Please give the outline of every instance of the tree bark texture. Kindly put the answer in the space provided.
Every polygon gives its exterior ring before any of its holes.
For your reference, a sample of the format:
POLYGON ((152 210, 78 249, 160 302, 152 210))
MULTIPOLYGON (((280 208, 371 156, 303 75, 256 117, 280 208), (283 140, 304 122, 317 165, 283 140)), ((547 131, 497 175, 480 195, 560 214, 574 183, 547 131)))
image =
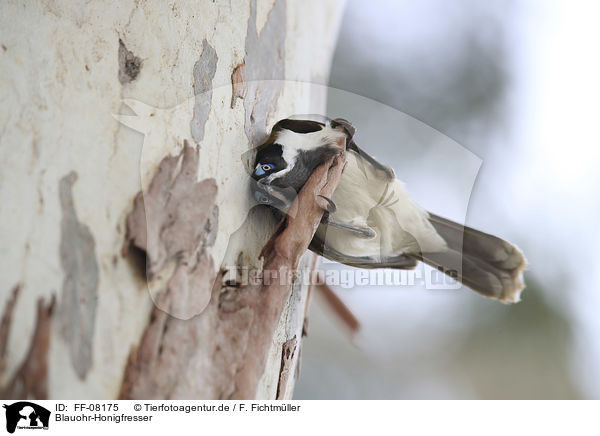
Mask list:
POLYGON ((290 398, 297 368, 308 290, 302 275, 310 274, 311 256, 304 253, 323 210, 314 195, 334 188, 343 164, 343 155, 319 168, 297 200, 303 213, 279 224, 269 212, 254 206, 248 188, 252 150, 276 121, 292 114, 325 113, 326 82, 342 7, 340 1, 200 1, 92 3, 41 1, 4 1, 0 6, 0 85, 1 105, 0 245, 4 248, 0 273, 0 398, 99 398, 290 398), (264 269, 290 273, 291 283, 249 284, 242 279, 248 272, 264 269))

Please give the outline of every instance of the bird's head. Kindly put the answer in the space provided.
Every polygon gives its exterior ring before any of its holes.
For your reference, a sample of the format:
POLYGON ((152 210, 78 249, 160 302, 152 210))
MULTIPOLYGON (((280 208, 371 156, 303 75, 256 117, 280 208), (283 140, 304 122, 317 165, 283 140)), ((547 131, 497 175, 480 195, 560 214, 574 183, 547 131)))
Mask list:
POLYGON ((272 187, 283 188, 291 188, 298 192, 302 187, 317 166, 325 162, 340 151, 346 142, 354 133, 354 128, 349 122, 339 119, 324 122, 296 119, 284 119, 275 124, 269 137, 259 148, 256 157, 252 176, 259 186, 268 193, 272 187))

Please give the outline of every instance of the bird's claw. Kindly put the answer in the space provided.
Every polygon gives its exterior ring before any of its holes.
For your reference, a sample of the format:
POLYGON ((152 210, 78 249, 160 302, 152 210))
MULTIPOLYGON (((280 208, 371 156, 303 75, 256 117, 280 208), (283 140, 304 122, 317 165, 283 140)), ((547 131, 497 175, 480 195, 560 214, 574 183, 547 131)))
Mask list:
POLYGON ((318 197, 320 197, 324 199, 328 202, 329 208, 328 206, 326 210, 330 213, 334 213, 337 211, 337 207, 335 203, 329 198, 325 196, 319 194, 318 197))

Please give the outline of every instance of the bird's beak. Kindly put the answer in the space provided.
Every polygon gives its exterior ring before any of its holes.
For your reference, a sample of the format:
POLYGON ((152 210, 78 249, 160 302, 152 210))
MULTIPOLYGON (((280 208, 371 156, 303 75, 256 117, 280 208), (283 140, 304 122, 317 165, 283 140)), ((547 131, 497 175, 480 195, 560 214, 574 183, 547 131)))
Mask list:
POLYGON ((256 169, 255 167, 254 175, 257 176, 261 176, 265 174, 265 171, 263 170, 261 165, 257 165, 256 169))

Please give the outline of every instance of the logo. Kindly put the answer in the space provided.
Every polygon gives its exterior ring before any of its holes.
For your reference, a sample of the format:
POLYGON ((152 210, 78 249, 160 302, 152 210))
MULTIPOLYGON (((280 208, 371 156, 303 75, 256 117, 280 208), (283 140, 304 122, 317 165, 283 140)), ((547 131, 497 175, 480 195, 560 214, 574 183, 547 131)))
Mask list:
POLYGON ((14 433, 16 429, 48 429, 49 421, 51 412, 45 408, 34 403, 25 401, 21 401, 8 405, 4 405, 6 417, 6 428, 9 433, 14 433))

